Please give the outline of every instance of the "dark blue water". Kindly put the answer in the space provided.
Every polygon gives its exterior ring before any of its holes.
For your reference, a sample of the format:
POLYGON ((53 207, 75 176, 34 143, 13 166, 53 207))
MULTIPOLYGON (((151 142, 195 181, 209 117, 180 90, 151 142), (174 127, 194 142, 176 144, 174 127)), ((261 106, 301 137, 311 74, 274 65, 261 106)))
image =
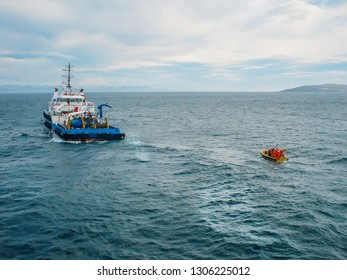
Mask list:
POLYGON ((109 102, 113 107, 109 112, 110 121, 124 130, 127 136, 123 141, 86 144, 69 144, 50 139, 43 127, 42 113, 52 94, 0 94, 0 259, 347 259, 347 95, 339 93, 320 94, 314 93, 117 93, 112 94, 89 94, 89 99, 98 103, 109 102), (259 150, 273 146, 287 148, 290 161, 283 164, 276 164, 261 157, 259 150))

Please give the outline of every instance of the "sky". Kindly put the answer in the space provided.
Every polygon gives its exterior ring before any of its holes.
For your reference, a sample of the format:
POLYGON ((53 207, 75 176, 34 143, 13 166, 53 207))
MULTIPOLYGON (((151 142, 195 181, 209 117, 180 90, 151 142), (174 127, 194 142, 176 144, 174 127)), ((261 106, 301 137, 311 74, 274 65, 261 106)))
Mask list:
POLYGON ((157 90, 180 91, 274 91, 304 85, 330 83, 347 84, 347 0, 251 0, 56 0, 0 0, 0 85, 61 85, 61 68, 70 63, 74 66, 74 77, 85 89, 102 86, 121 87, 148 87, 157 90))

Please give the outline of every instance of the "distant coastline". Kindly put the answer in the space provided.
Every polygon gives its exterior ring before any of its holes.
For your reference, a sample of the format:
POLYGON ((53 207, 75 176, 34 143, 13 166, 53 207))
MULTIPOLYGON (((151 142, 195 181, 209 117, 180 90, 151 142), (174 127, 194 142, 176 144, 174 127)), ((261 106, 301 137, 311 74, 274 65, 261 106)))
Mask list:
POLYGON ((289 89, 286 89, 279 92, 346 92, 347 94, 347 85, 339 84, 322 84, 320 85, 309 85, 301 86, 289 89))

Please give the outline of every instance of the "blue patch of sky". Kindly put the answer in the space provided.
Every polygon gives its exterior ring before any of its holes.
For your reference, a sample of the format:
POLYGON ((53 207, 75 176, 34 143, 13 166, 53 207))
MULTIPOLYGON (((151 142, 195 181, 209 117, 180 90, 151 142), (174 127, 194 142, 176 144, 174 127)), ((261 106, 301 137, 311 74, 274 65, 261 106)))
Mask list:
POLYGON ((243 66, 236 66, 228 68, 231 70, 241 70, 248 75, 253 75, 251 74, 257 75, 261 74, 284 73, 287 71, 293 71, 293 69, 303 70, 315 72, 318 70, 321 72, 328 71, 343 71, 347 70, 347 60, 338 62, 323 63, 319 63, 303 64, 297 63, 293 64, 291 61, 285 60, 259 59, 261 60, 257 60, 249 61, 243 66))
MULTIPOLYGON (((49 39, 50 35, 46 32, 34 32, 31 28, 27 26, 23 23, 23 28, 18 27, 17 29, 7 30, 3 27, 0 31, 0 35, 2 38, 6 38, 6 40, 2 40, 0 48, 7 51, 8 57, 12 57, 18 59, 40 57, 42 56, 42 52, 49 47, 49 39)), ((0 22, 1 26, 4 23, 0 22)))
POLYGON ((37 54, 25 52, 13 52, 5 55, 1 55, 1 57, 4 57, 18 59, 18 60, 23 59, 30 59, 37 58, 38 56, 37 54))
POLYGON ((342 61, 344 62, 328 63, 321 63, 317 65, 314 65, 314 64, 302 66, 302 68, 304 68, 309 71, 314 71, 315 73, 318 69, 320 72, 329 71, 347 71, 347 61, 342 61))
POLYGON ((5 58, 11 58, 17 60, 27 60, 44 59, 54 61, 58 65, 62 65, 66 64, 69 59, 68 57, 58 53, 41 51, 37 50, 29 51, 14 50, 16 51, 9 52, 2 54, 0 54, 0 57, 5 58))
POLYGON ((0 24, 2 27, 2 32, 7 32, 23 34, 28 35, 33 35, 37 36, 48 37, 48 38, 52 35, 53 31, 57 31, 60 26, 53 26, 54 30, 49 24, 42 24, 42 22, 23 17, 21 17, 11 13, 0 12, 0 24))
POLYGON ((314 5, 321 6, 337 6, 341 5, 346 4, 346 0, 309 0, 308 2, 314 5))

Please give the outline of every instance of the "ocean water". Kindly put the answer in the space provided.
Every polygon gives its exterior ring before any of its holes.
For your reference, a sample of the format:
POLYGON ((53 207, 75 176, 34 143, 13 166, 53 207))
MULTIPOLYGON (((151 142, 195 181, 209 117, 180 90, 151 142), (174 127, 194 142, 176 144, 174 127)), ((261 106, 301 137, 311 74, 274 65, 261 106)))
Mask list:
POLYGON ((128 93, 88 94, 89 99, 101 103, 107 102, 114 107, 108 111, 110 122, 126 131, 126 138, 120 141, 85 144, 64 143, 55 138, 51 139, 44 128, 42 113, 53 94, 0 94, 0 259, 269 259, 347 259, 347 94, 339 93, 128 93), (278 164, 261 157, 259 150, 277 146, 288 149, 289 162, 278 164))

